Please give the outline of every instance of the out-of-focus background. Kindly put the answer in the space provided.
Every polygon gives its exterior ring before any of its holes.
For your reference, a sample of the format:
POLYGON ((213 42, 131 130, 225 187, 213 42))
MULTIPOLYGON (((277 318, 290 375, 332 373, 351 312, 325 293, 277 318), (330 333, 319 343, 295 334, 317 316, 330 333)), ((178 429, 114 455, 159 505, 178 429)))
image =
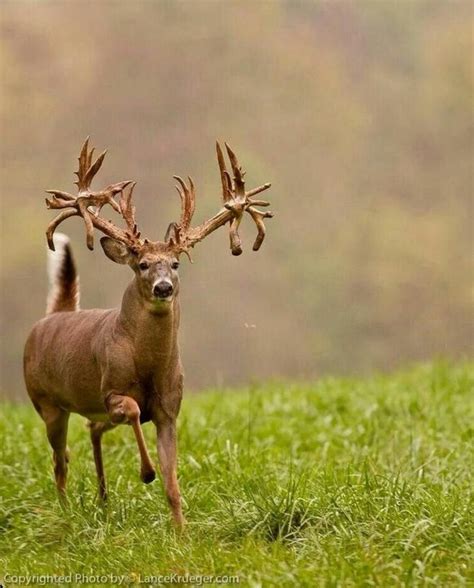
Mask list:
MULTIPOLYGON (((258 255, 251 251, 255 225, 245 218, 243 256, 234 259, 229 253, 227 230, 220 230, 195 249, 193 267, 182 260, 182 346, 188 384, 192 389, 277 376, 297 378, 392 369, 403 363, 437 356, 458 357, 472 353, 471 291, 472 271, 471 193, 472 121, 472 6, 470 2, 152 2, 3 2, 1 6, 2 286, 2 343, 1 394, 8 398, 25 398, 21 372, 22 345, 33 322, 43 316, 47 291, 44 230, 52 215, 44 206, 44 189, 55 188, 71 191, 78 151, 89 133, 97 149, 110 148, 95 186, 130 178, 136 179, 137 216, 145 234, 158 240, 179 211, 172 174, 191 175, 198 186, 197 223, 219 208, 219 180, 214 151, 215 138, 229 140, 247 171, 248 187, 270 180, 274 184, 268 195, 277 216, 268 222, 268 237, 258 255)), ((61 226, 72 238, 81 278, 83 308, 118 306, 131 270, 111 264, 98 246, 92 254, 85 248, 83 224, 74 218, 61 226)))

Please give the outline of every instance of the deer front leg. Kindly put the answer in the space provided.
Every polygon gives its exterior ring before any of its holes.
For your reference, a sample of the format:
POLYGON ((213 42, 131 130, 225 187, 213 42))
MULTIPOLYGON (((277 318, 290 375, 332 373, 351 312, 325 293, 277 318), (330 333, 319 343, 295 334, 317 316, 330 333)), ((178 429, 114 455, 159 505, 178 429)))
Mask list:
POLYGON ((157 422, 158 451, 160 467, 165 491, 172 513, 173 519, 178 528, 183 527, 185 520, 182 512, 180 491, 177 476, 177 447, 176 420, 169 418, 157 422))
POLYGON ((139 450, 141 462, 141 470, 140 477, 144 483, 150 483, 156 478, 155 470, 148 452, 140 422, 140 409, 136 401, 130 397, 112 393, 107 396, 106 405, 110 419, 113 424, 128 423, 132 426, 139 450))

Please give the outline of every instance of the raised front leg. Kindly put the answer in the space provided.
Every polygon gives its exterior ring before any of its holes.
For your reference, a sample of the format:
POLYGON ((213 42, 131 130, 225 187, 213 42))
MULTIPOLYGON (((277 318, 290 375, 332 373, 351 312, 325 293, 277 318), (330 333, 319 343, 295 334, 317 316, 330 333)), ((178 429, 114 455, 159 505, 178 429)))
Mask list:
POLYGON ((176 421, 170 418, 165 418, 156 423, 157 427, 158 452, 161 472, 166 495, 171 508, 173 519, 176 525, 180 528, 184 525, 185 521, 182 511, 180 491, 177 476, 177 446, 176 421))
POLYGON ((107 394, 106 405, 110 419, 113 424, 130 423, 133 429, 139 450, 141 462, 141 470, 140 477, 144 483, 149 483, 153 481, 156 475, 154 467, 148 452, 140 423, 140 409, 136 401, 130 397, 113 393, 108 395, 107 394))

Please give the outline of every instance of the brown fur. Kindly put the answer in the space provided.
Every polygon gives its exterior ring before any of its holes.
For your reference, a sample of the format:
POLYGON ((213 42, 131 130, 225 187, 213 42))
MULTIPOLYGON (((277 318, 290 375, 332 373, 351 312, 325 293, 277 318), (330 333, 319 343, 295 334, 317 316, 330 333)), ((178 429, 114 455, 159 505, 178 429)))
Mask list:
POLYGON ((135 270, 135 277, 125 291, 120 310, 81 310, 74 312, 54 312, 36 323, 26 343, 24 359, 25 380, 30 397, 45 422, 49 439, 54 451, 56 481, 59 492, 64 493, 67 473, 66 441, 68 417, 71 412, 82 414, 91 421, 91 434, 101 496, 105 498, 106 493, 100 445, 100 439, 104 431, 120 423, 130 423, 134 429, 141 458, 141 477, 146 483, 154 479, 154 469, 147 451, 139 423, 152 420, 158 430, 158 452, 166 490, 176 524, 183 523, 176 469, 176 422, 182 397, 183 375, 177 338, 180 316, 178 275, 169 265, 176 261, 175 257, 164 253, 159 245, 150 243, 137 255, 130 255, 126 262, 135 270), (164 276, 173 282, 174 292, 172 302, 154 301, 151 292, 153 283, 164 276), (146 259, 151 266, 143 273, 139 268, 139 263, 146 259))

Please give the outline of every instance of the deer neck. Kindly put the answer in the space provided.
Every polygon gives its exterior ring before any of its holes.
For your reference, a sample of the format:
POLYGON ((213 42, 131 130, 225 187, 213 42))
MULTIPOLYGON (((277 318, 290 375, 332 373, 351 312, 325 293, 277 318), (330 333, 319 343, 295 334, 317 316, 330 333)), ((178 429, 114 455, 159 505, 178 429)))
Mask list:
POLYGON ((178 360, 178 333, 180 314, 179 300, 177 296, 173 299, 172 303, 157 312, 152 312, 140 294, 136 280, 132 280, 124 294, 118 320, 120 328, 126 332, 129 338, 133 341, 137 364, 147 366, 150 370, 154 365, 158 369, 169 366, 170 362, 178 360))

